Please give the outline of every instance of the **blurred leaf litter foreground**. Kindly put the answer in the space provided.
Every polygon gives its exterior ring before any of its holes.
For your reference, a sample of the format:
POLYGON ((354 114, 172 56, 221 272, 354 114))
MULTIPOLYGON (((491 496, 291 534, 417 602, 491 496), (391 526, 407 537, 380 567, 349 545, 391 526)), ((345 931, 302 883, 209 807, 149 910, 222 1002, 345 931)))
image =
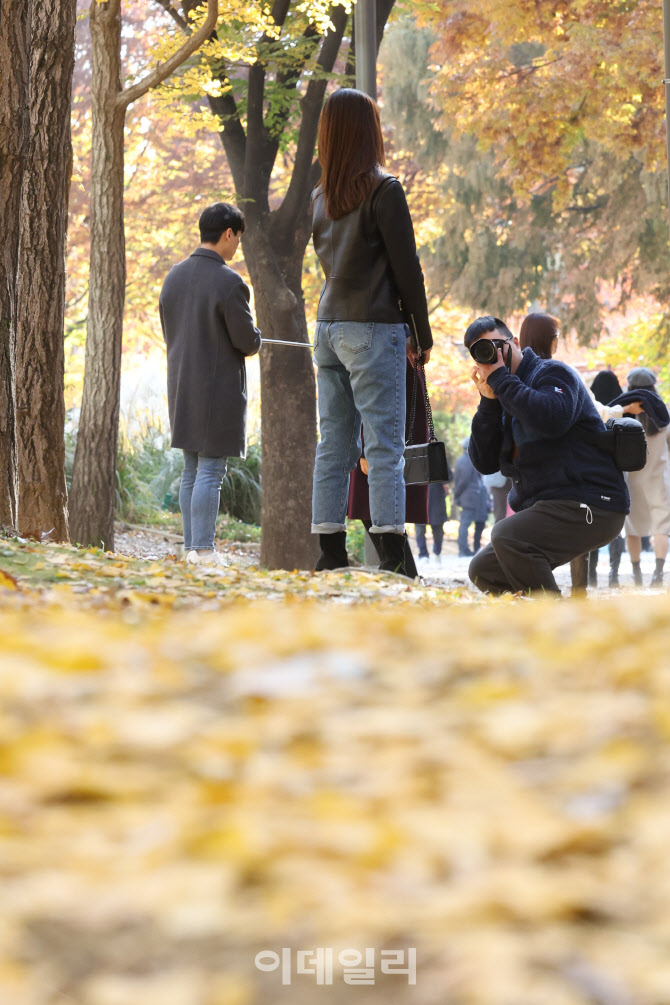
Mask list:
MULTIPOLYGON (((669 1001, 670 977, 670 623, 667 597, 625 597, 611 601, 448 603, 436 608, 374 601, 344 607, 340 601, 235 601, 217 609, 144 612, 141 605, 70 609, 62 603, 32 607, 21 600, 22 580, 12 574, 0 589, 8 605, 0 617, 0 857, 2 908, 0 927, 0 1001, 15 1005, 251 1005, 365 1001, 460 1005, 660 1005, 669 1001), (332 986, 316 986, 315 976, 293 974, 291 986, 253 966, 256 953, 269 949, 401 949, 417 946, 417 985, 376 971, 375 986, 351 987, 336 964, 332 986)), ((337 598, 338 575, 321 578, 337 598)))

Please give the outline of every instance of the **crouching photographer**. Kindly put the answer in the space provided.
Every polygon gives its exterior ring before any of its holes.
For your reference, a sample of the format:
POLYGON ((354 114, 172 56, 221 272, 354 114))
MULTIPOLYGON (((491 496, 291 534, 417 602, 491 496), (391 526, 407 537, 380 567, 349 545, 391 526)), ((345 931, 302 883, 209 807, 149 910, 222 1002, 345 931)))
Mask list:
POLYGON ((515 514, 498 522, 492 529, 491 542, 470 562, 469 577, 480 590, 497 594, 509 591, 560 593, 552 571, 580 555, 609 543, 620 533, 629 509, 629 496, 623 476, 610 453, 589 441, 605 427, 578 373, 556 360, 539 358, 529 347, 521 351, 517 339, 500 319, 488 316, 476 319, 466 330, 464 342, 475 362, 471 376, 482 397, 472 422, 469 454, 476 469, 484 475, 499 471, 513 479, 508 501, 515 514))

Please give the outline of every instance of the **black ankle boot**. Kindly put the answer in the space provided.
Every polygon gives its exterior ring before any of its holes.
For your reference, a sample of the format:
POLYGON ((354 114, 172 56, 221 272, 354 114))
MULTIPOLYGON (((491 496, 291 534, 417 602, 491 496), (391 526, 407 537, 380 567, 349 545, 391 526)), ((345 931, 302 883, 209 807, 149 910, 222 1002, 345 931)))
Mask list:
POLYGON ((315 566, 315 571, 333 570, 350 566, 346 548, 346 531, 324 534, 319 534, 319 541, 322 552, 315 566))
POLYGON ((407 573, 404 562, 405 534, 387 533, 379 535, 384 558, 379 567, 381 571, 388 571, 407 576, 407 573))

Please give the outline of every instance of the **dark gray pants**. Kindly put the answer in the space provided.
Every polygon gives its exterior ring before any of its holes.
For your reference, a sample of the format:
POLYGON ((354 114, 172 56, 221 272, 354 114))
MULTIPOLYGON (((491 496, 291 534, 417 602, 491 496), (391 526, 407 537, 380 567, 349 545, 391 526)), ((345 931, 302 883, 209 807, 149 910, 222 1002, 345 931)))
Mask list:
POLYGON ((552 570, 585 553, 605 545, 617 537, 624 524, 625 514, 587 507, 575 501, 554 500, 538 502, 532 506, 500 521, 492 527, 491 542, 474 557, 469 567, 469 577, 481 591, 495 593, 526 591, 542 591, 560 593, 552 570))

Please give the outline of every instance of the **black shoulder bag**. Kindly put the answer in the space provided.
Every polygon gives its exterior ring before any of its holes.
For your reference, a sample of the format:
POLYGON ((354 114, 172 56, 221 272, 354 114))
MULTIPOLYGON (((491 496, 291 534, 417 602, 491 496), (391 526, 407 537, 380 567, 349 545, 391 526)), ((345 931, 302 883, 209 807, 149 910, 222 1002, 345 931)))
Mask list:
POLYGON ((423 363, 419 363, 414 367, 412 400, 408 428, 409 433, 404 452, 405 463, 404 470, 404 479, 406 484, 428 484, 432 482, 444 483, 450 481, 452 476, 447 461, 445 444, 436 438, 423 363), (429 428, 429 442, 415 445, 410 442, 413 434, 418 387, 418 372, 420 368, 423 378, 423 385, 429 428))
POLYGON ((638 420, 630 416, 624 416, 620 418, 610 418, 601 431, 579 429, 576 425, 570 432, 570 439, 580 439, 605 451, 613 457, 616 466, 621 472, 637 471, 643 469, 647 460, 647 443, 644 428, 638 420))

